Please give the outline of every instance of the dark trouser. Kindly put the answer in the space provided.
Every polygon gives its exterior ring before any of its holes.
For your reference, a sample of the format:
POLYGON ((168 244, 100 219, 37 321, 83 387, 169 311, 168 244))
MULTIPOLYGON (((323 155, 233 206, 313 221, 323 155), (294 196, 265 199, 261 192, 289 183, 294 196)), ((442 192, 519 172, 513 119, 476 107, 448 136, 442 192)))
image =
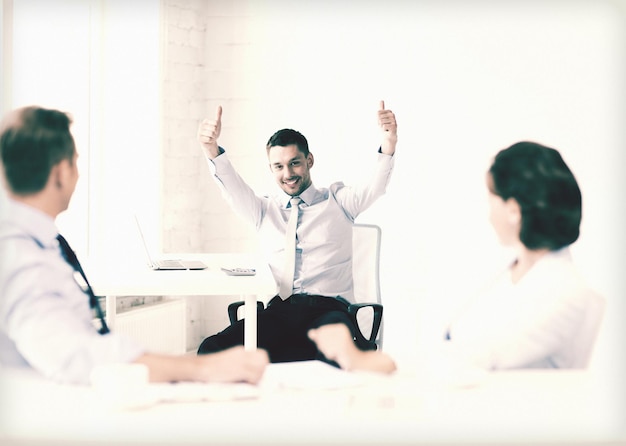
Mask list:
MULTIPOLYGON (((257 347, 267 351, 271 362, 282 362, 317 359, 326 360, 307 335, 309 329, 333 323, 343 323, 348 326, 354 338, 356 328, 347 310, 348 303, 346 299, 320 296, 295 294, 283 301, 279 296, 274 297, 268 304, 267 308, 257 313, 257 347)), ((198 354, 204 354, 220 351, 238 345, 243 345, 245 320, 240 320, 219 333, 206 338, 199 347, 198 354)))

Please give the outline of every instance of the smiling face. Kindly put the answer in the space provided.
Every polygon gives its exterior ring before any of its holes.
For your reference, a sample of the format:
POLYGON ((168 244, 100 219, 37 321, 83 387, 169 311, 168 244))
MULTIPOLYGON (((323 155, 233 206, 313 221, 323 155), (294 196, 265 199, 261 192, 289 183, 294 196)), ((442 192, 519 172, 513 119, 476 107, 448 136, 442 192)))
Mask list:
POLYGON ((287 194, 291 196, 298 196, 311 185, 310 170, 314 163, 313 155, 310 153, 306 156, 301 152, 295 144, 284 146, 272 146, 268 151, 269 166, 279 187, 287 194))

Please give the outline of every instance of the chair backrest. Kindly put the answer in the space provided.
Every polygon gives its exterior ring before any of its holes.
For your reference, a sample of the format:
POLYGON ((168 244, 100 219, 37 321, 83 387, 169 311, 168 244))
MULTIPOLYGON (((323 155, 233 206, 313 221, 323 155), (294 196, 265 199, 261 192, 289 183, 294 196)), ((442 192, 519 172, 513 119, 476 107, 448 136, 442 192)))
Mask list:
POLYGON ((584 297, 585 301, 585 311, 584 316, 576 335, 572 340, 572 344, 574 349, 574 357, 572 363, 572 368, 586 368, 589 364, 604 315, 605 311, 606 302, 604 297, 592 290, 589 290, 584 297))
MULTIPOLYGON (((355 224, 353 227, 353 269, 354 295, 356 303, 377 303, 382 304, 381 299, 379 268, 380 262, 381 230, 380 226, 369 224, 355 224)), ((364 309, 359 312, 357 320, 362 333, 371 333, 373 314, 369 309, 364 309)), ((384 321, 380 327, 376 342, 379 349, 382 348, 382 344, 384 321)))

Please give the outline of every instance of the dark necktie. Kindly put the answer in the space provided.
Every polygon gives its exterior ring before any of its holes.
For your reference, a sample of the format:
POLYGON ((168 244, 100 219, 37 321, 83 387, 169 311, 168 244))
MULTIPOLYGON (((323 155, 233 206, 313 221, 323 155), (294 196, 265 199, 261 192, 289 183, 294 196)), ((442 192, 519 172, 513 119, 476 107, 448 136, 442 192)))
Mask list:
POLYGON ((82 276, 87 288, 82 290, 89 296, 90 307, 95 310, 96 315, 100 319, 101 327, 98 331, 101 334, 105 334, 109 332, 108 327, 104 318, 102 310, 97 299, 77 258, 74 252, 71 248, 66 240, 62 235, 58 234, 57 239, 60 245, 62 254, 65 259, 73 268, 76 271, 82 276))
POLYGON ((282 276, 281 277, 281 284, 279 292, 280 297, 284 300, 291 296, 293 291, 294 274, 296 251, 296 233, 299 211, 299 205, 302 200, 298 197, 293 197, 290 201, 291 209, 290 216, 288 220, 286 232, 285 260, 285 264, 282 276))

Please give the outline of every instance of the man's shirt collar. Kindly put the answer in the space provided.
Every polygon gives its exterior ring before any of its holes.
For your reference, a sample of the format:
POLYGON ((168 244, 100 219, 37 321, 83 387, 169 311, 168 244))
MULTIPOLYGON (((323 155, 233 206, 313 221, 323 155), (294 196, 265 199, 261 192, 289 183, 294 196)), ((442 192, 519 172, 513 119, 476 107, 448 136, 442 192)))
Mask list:
MULTIPOLYGON (((306 206, 310 206, 314 201, 315 197, 319 193, 312 183, 308 188, 299 195, 298 196, 306 206)), ((280 202, 283 208, 287 209, 289 202, 293 197, 283 192, 280 198, 280 202)))

